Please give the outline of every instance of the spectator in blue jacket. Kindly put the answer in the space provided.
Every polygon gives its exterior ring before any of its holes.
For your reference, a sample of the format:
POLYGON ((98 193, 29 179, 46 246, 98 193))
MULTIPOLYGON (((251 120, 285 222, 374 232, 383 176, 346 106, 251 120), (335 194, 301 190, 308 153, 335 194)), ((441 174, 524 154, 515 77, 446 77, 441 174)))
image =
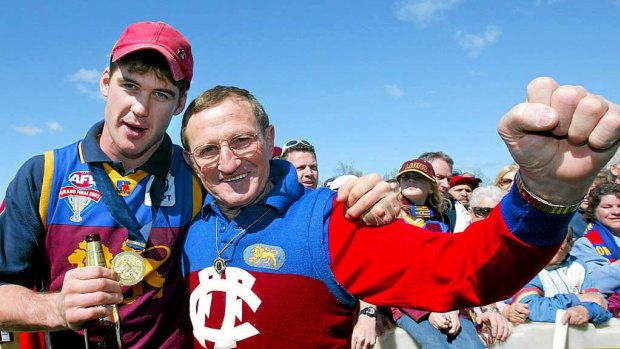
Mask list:
MULTIPOLYGON (((608 310, 607 302, 599 290, 593 287, 585 264, 576 257, 569 254, 574 242, 574 235, 572 230, 569 226, 568 233, 559 250, 546 267, 530 282, 509 300, 511 306, 517 303, 523 303, 528 306, 529 312, 528 318, 532 321, 547 322, 554 322, 557 310, 562 309, 567 310, 561 322, 573 325, 582 325, 590 322, 596 325, 607 322, 613 316, 608 310)), ((516 318, 508 316, 512 322, 516 318)))

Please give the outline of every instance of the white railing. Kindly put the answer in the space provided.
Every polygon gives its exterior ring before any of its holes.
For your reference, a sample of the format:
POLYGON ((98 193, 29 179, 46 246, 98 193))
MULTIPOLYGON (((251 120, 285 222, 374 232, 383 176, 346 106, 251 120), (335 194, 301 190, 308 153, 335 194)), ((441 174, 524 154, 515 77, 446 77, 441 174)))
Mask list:
MULTIPOLYGON (((607 324, 596 327, 591 324, 584 326, 569 326, 566 347, 570 349, 593 348, 620 348, 620 319, 614 317, 607 324)), ((511 335, 506 342, 497 345, 493 348, 504 349, 553 348, 554 323, 529 322, 514 327, 511 335)), ((408 334, 400 328, 396 328, 388 331, 378 339, 375 349, 416 349, 420 348, 408 334)))

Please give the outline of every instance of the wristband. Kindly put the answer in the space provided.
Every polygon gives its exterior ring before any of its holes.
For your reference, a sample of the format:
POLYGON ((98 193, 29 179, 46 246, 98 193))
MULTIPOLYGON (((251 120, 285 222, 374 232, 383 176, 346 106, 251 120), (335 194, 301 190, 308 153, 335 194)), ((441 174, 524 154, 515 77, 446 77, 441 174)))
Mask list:
POLYGON ((567 206, 554 204, 547 201, 530 192, 525 186, 522 180, 520 173, 518 172, 515 177, 516 185, 520 195, 527 203, 531 205, 537 209, 542 211, 546 213, 557 214, 567 214, 575 212, 580 206, 583 201, 583 198, 576 203, 567 206))

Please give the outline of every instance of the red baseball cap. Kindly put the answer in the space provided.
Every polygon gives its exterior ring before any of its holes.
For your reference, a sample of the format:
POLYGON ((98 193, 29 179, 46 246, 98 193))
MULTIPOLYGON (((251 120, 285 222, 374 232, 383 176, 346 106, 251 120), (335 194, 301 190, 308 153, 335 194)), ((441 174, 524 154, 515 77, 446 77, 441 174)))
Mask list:
POLYGON ((456 175, 457 176, 453 176, 450 182, 450 188, 451 188, 457 185, 464 185, 462 184, 468 185, 473 189, 477 188, 482 181, 481 179, 474 177, 470 176, 456 175))
POLYGON ((280 157, 282 153, 282 148, 278 146, 274 146, 273 153, 272 152, 272 157, 275 158, 280 157))
POLYGON ((116 43, 112 51, 112 62, 116 62, 117 60, 130 53, 145 49, 152 49, 161 53, 167 60, 173 77, 175 81, 187 80, 189 88, 193 74, 193 57, 191 51, 191 46, 187 38, 178 31, 166 23, 160 22, 140 22, 132 24, 128 27, 116 43))

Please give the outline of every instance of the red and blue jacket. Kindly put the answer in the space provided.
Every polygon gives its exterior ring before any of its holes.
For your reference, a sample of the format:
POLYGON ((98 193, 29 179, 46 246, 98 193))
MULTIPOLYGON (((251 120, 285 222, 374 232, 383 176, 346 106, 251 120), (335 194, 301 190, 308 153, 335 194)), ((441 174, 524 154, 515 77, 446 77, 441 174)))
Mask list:
POLYGON ((345 205, 335 202, 335 193, 327 190, 308 190, 299 184, 295 170, 288 162, 272 159, 270 174, 273 190, 258 202, 247 207, 230 222, 223 216, 212 196, 208 195, 199 217, 190 228, 184 245, 183 266, 190 292, 190 312, 196 348, 291 348, 346 348, 350 346, 351 316, 356 297, 379 306, 409 307, 440 312, 486 304, 508 298, 536 275, 555 254, 564 237, 571 215, 545 214, 526 203, 515 190, 511 191, 487 219, 473 224, 461 234, 439 234, 398 221, 382 227, 369 227, 360 222, 345 219, 345 205), (216 272, 213 265, 219 253, 228 266, 222 276, 216 272))

